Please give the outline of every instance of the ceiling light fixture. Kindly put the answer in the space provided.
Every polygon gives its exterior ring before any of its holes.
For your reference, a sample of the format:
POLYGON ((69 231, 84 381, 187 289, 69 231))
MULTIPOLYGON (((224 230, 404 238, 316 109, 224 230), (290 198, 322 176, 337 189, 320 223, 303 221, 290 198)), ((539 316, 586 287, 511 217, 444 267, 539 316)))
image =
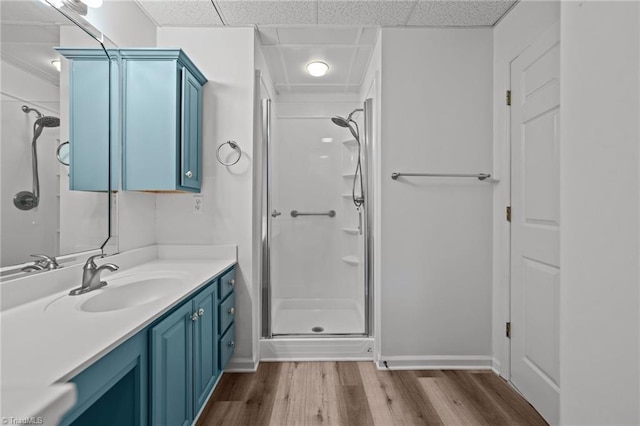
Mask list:
POLYGON ((313 61, 315 62, 310 62, 306 67, 307 72, 312 76, 316 77, 320 77, 325 75, 329 69, 329 67, 326 63, 318 61, 313 61))
POLYGON ((59 72, 61 71, 61 61, 60 59, 56 59, 51 61, 51 65, 59 72))

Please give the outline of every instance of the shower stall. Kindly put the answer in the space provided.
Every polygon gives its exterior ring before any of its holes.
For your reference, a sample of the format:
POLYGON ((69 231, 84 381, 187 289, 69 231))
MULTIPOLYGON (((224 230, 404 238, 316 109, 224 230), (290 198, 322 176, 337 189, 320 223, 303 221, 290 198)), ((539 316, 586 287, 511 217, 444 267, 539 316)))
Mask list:
POLYGON ((371 352, 370 338, 372 331, 372 245, 370 228, 372 223, 369 168, 370 158, 369 140, 371 133, 371 99, 353 111, 337 111, 334 117, 294 118, 274 117, 271 100, 262 100, 263 179, 262 226, 262 342, 288 342, 298 346, 312 340, 316 348, 327 342, 340 340, 342 348, 350 338, 367 352, 371 352))

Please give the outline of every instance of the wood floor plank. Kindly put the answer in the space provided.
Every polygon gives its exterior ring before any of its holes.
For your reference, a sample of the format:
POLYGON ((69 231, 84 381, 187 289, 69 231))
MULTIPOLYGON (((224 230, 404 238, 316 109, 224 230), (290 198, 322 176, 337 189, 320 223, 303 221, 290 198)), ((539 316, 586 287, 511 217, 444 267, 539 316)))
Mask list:
POLYGON ((451 425, 467 425, 467 426, 488 424, 483 419, 481 413, 478 413, 476 407, 470 403, 463 393, 458 390, 455 383, 450 379, 444 376, 436 377, 422 377, 418 379, 424 389, 426 396, 433 404, 444 424, 451 425))
POLYGON ((393 401, 388 395, 386 391, 387 386, 379 381, 377 374, 377 369, 374 363, 370 362, 359 362, 358 367, 365 391, 365 395, 367 399, 374 425, 385 426, 403 423, 395 423, 393 401))
POLYGON ((236 425, 241 426, 337 425, 360 426, 377 425, 384 426, 407 425, 524 425, 541 426, 546 425, 543 418, 508 384, 493 372, 485 370, 471 371, 452 370, 416 371, 378 370, 373 362, 287 362, 283 363, 261 363, 256 373, 224 374, 198 422, 198 426, 236 425))
POLYGON ((456 387, 465 397, 468 402, 470 407, 478 413, 483 420, 484 423, 497 426, 502 425, 506 426, 510 425, 508 417, 502 408, 497 406, 494 402, 478 384, 470 378, 468 373, 458 370, 449 370, 444 372, 446 376, 455 383, 456 387))
POLYGON ((254 379, 247 396, 243 412, 242 423, 259 426, 268 425, 270 421, 275 399, 277 382, 280 375, 280 371, 282 367, 282 363, 261 363, 254 377, 254 379))
POLYGON ((543 417, 519 394, 505 381, 495 374, 487 375, 480 375, 476 374, 470 376, 486 393, 505 414, 508 418, 511 424, 526 425, 538 425, 542 426, 547 424, 543 417))
POLYGON ((199 417, 197 424, 199 426, 238 426, 245 425, 242 419, 242 415, 244 406, 244 402, 240 401, 219 401, 219 402, 208 403, 207 410, 199 417))

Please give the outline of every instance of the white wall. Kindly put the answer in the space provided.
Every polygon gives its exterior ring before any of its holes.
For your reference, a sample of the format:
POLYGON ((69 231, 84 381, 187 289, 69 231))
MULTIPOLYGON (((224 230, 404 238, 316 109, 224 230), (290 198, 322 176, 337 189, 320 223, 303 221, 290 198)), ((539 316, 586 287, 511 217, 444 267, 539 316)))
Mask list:
POLYGON ((494 185, 493 218, 494 239, 493 260, 493 308, 492 323, 494 367, 502 376, 509 378, 510 367, 509 363, 510 345, 505 335, 505 323, 510 319, 510 266, 509 261, 510 251, 510 225, 505 219, 505 207, 510 204, 510 163, 509 112, 505 99, 506 90, 510 87, 510 62, 535 41, 536 37, 560 19, 560 3, 556 1, 520 1, 494 29, 493 76, 493 120, 494 142, 493 151, 494 165, 493 169, 494 177, 500 181, 494 185))
POLYGON ((636 2, 563 2, 561 12, 561 103, 562 107, 561 146, 561 303, 560 307, 561 423, 567 425, 592 424, 627 425, 640 423, 640 294, 639 290, 640 272, 640 184, 639 120, 640 114, 640 5, 636 2))
POLYGON ((160 244, 237 244, 239 264, 236 295, 238 315, 236 325, 237 344, 234 359, 253 364, 255 354, 253 317, 259 310, 259 300, 253 277, 253 185, 254 49, 254 28, 158 28, 158 47, 181 47, 209 80, 203 92, 203 172, 201 195, 203 201, 203 212, 195 215, 192 207, 194 194, 162 194, 157 196, 156 223, 156 241, 160 244), (228 140, 235 140, 244 152, 240 163, 230 167, 223 166, 216 161, 216 151, 219 145, 228 140))
POLYGON ((36 119, 36 113, 25 114, 20 107, 24 105, 37 109, 45 115, 59 116, 59 88, 6 62, 1 61, 1 120, 2 142, 0 146, 1 172, 1 232, 0 264, 4 266, 28 262, 34 260, 28 257, 32 254, 44 253, 50 255, 60 255, 58 238, 59 218, 58 185, 57 176, 59 164, 55 155, 60 135, 60 128, 45 128, 38 140, 37 145, 40 179, 40 202, 37 208, 27 211, 18 210, 13 203, 13 197, 20 191, 32 191, 32 166, 31 143, 33 136, 33 126, 36 119))
POLYGON ((383 28, 382 33, 381 212, 381 232, 377 245, 381 252, 381 358, 392 366, 447 365, 464 364, 477 366, 490 365, 491 351, 491 326, 492 184, 470 179, 405 178, 394 182, 389 176, 396 171, 459 173, 491 172, 492 162, 492 29, 407 29, 383 28))

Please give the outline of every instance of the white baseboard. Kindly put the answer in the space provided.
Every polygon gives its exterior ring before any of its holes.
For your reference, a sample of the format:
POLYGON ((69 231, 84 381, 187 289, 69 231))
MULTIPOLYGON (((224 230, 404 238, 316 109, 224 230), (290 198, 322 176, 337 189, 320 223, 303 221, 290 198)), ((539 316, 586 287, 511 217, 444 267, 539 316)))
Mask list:
POLYGON ((500 376, 502 376, 501 371, 501 364, 499 360, 494 357, 492 359, 492 368, 493 372, 500 376))
POLYGON ((254 372, 258 369, 259 361, 254 359, 246 357, 238 358, 232 357, 228 363, 224 371, 231 373, 235 373, 254 372))
POLYGON ((260 339, 260 361, 369 361, 373 360, 373 338, 273 338, 273 339, 260 339))
POLYGON ((492 369, 492 356, 387 356, 381 355, 380 361, 376 362, 378 369, 407 370, 428 370, 451 369, 492 369), (387 365, 383 364, 386 360, 387 365))

